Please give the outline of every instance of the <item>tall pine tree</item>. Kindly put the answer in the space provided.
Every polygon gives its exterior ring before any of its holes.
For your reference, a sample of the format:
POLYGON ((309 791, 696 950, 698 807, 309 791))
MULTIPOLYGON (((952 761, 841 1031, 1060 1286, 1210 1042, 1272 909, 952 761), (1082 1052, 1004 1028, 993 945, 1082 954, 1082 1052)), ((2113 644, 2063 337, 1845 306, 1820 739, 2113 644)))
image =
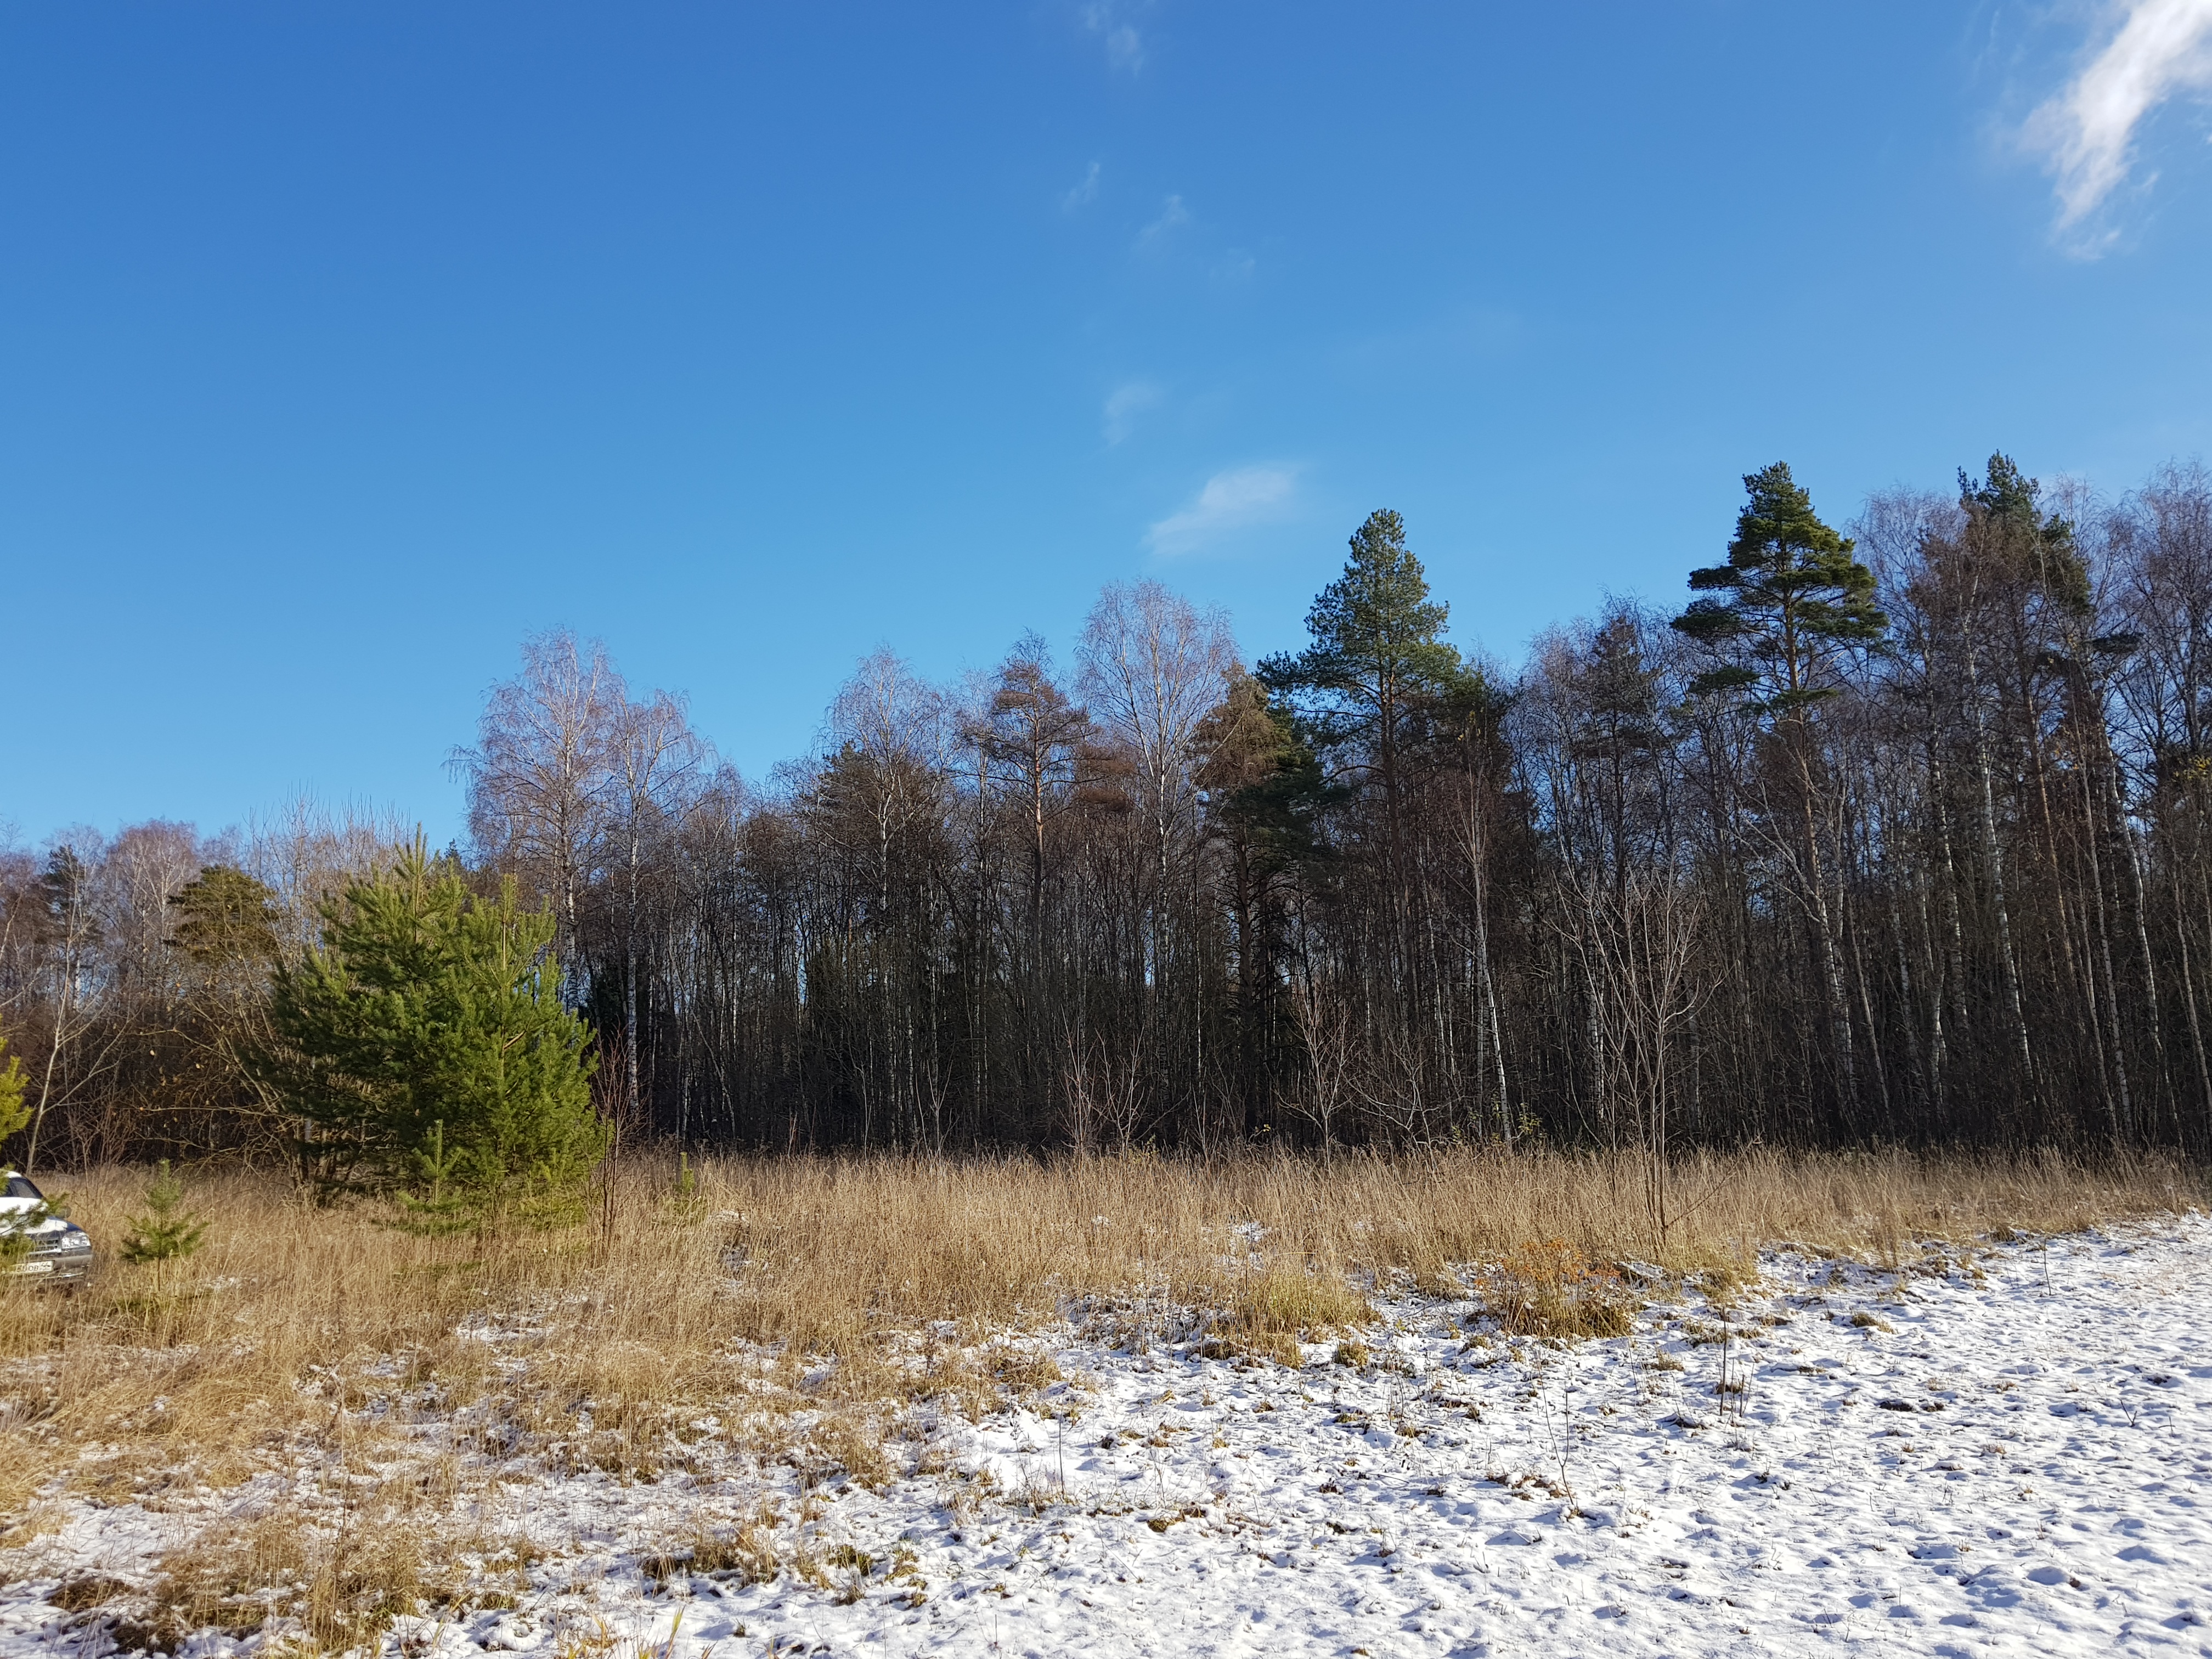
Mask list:
POLYGON ((1878 644, 1887 632, 1887 619, 1875 604, 1873 573, 1853 556, 1855 544, 1821 520, 1785 463, 1777 463, 1744 478, 1747 494, 1723 565, 1694 569, 1688 586, 1701 595, 1672 622, 1674 628, 1707 648, 1714 660, 1691 683, 1691 696, 1734 696, 1765 720, 1783 757, 1795 824, 1797 894, 1808 923, 1835 1077, 1832 1104, 1841 1116, 1856 1103, 1855 1044, 1821 836, 1825 780, 1812 710, 1839 690, 1838 671, 1851 655, 1878 644))
POLYGON ((1258 666, 1259 681, 1297 711, 1300 732, 1349 794, 1341 844, 1358 850, 1344 873, 1372 893, 1380 925, 1370 935, 1357 974, 1370 1036, 1387 1043, 1386 1032, 1423 1032, 1421 1039, 1398 1043, 1386 1091, 1407 1101, 1426 1101, 1440 1054, 1428 1036, 1446 975, 1434 945, 1435 898, 1419 870, 1413 806, 1419 784, 1446 758, 1449 705, 1470 678, 1456 649, 1444 641, 1449 607, 1431 598, 1423 566, 1407 544, 1404 523, 1395 511, 1372 513, 1349 540, 1351 556, 1340 576, 1317 596, 1306 619, 1311 643, 1302 653, 1269 657, 1258 666))

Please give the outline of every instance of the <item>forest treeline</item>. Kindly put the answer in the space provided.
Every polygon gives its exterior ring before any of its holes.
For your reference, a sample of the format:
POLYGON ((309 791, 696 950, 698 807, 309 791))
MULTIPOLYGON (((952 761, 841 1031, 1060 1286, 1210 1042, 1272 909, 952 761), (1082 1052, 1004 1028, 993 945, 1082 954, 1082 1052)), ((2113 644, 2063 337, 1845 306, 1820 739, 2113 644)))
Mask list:
MULTIPOLYGON (((2118 501, 2033 482, 2001 454, 1953 491, 1878 495, 1841 534, 1780 465, 1751 476, 1735 531, 1674 604, 1620 602, 1539 638, 1517 672, 1461 654, 1396 514, 1374 514, 1311 610, 1303 648, 1246 664, 1225 621, 1150 581, 1106 588, 1064 662, 1027 637, 991 673, 933 684, 886 650, 866 658, 835 698, 817 751, 753 782, 719 763, 676 697, 633 695, 602 648, 562 631, 532 639, 453 764, 468 786, 470 837, 446 862, 486 895, 507 878, 554 917, 550 950, 595 1037, 598 1101, 619 1135, 767 1148, 1182 1148, 1546 1140, 1569 1145, 2134 1144, 2203 1151, 2212 1139, 2212 478, 2172 466, 2118 501)), ((9 1149, 18 1164, 278 1149, 293 1121, 265 1065, 271 972, 303 959, 347 879, 397 858, 412 830, 301 809, 283 822, 210 839, 165 822, 0 854, 0 1022, 36 1117, 9 1149)))

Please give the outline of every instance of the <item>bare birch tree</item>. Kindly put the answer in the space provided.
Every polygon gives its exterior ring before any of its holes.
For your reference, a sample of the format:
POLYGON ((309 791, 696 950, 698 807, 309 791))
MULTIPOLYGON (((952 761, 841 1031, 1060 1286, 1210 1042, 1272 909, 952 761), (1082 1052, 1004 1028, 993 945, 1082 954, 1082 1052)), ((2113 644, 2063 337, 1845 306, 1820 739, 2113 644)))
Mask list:
POLYGON ((471 829, 482 854, 497 867, 519 875, 530 890, 553 902, 560 925, 555 949, 573 975, 580 963, 579 901, 596 869, 612 809, 628 701, 625 688, 600 641, 581 642, 567 629, 555 629, 524 641, 522 674, 494 688, 480 720, 476 747, 455 750, 450 763, 467 781, 471 829))

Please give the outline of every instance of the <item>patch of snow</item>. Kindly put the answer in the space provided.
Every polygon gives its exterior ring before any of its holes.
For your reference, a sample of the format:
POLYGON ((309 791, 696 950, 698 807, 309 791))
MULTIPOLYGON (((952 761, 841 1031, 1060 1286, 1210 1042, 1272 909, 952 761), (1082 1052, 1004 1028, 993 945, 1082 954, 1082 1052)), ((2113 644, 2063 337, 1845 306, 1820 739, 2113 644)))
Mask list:
MULTIPOLYGON (((796 1473, 729 1455, 652 1483, 506 1470, 468 1499, 484 1533, 525 1532, 540 1551, 511 1607, 396 1621, 385 1648, 408 1659, 467 1659, 480 1653, 610 1654, 617 1659, 737 1659, 739 1655, 1532 1655, 2212 1653, 2212 1220, 1995 1249, 1972 1271, 1929 1257, 1897 1276, 1784 1252, 1765 1256, 1762 1282, 1721 1310, 1689 1293, 1644 1310, 1632 1336, 1573 1346, 1464 1334, 1472 1304, 1399 1294, 1379 1302, 1367 1369, 1349 1370, 1316 1343, 1296 1370, 1158 1346, 1114 1348, 1064 1330, 1049 1349, 1070 1384, 978 1425, 937 1407, 915 1473, 875 1492, 851 1485, 803 1493, 796 1473), (684 1571, 668 1554, 758 1513, 764 1499, 785 1509, 778 1547, 817 1565, 763 1583, 684 1571)), ((137 1584, 214 1518, 264 1509, 278 1494, 263 1481, 186 1514, 70 1500, 60 1528, 0 1557, 0 1659, 107 1651, 98 1617, 56 1607, 60 1586, 100 1575, 137 1584)), ((207 1634, 193 1650, 209 1659, 278 1642, 207 1634)))

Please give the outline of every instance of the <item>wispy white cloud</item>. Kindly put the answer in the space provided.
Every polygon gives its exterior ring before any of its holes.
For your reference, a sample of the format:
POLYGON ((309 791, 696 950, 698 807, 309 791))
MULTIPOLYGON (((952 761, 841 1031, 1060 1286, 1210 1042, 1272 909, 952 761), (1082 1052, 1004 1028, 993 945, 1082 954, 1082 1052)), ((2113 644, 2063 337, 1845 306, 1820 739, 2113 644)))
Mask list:
POLYGON ((1247 248, 1225 245, 1222 227, 1194 213, 1179 193, 1164 197, 1157 214, 1138 230, 1131 245, 1131 255, 1162 270, 1176 270, 1188 276, 1200 276, 1219 286, 1233 286, 1251 281, 1256 272, 1256 260, 1247 248))
POLYGON ((1102 168, 1098 161, 1093 160, 1082 180, 1065 194, 1062 199, 1063 211, 1072 213, 1096 200, 1097 197, 1102 168))
POLYGON ((1153 552, 1165 557, 1201 551, 1234 531, 1283 518, 1295 504, 1298 469, 1285 464, 1267 464, 1234 469, 1212 475, 1187 506, 1150 526, 1144 540, 1153 552))
POLYGON ((1176 229, 1191 222, 1191 216, 1177 193, 1166 198, 1158 216, 1142 228, 1138 236, 1138 245, 1141 247, 1156 246, 1176 229))
POLYGON ((1164 390, 1154 382, 1140 379, 1122 383, 1108 394, 1103 410, 1103 433, 1108 445, 1118 445, 1132 433, 1137 416, 1158 405, 1164 398, 1164 390))
MULTIPOLYGON (((2025 131, 2030 143, 2045 153, 2057 181, 2059 231, 2075 234, 2126 178, 2132 164, 2135 133, 2146 116, 2176 94, 2212 88, 2212 0, 2118 0, 2112 11, 2118 21, 2107 40, 2063 91, 2036 111, 2025 131)), ((2094 253, 2110 243, 2112 233, 2083 240, 2081 251, 2094 253)))
POLYGON ((1080 15, 1086 30, 1102 38, 1109 67, 1134 74, 1142 69, 1145 59, 1143 40, 1136 27, 1128 21, 1125 9, 1113 0, 1091 0, 1081 7, 1080 15))

